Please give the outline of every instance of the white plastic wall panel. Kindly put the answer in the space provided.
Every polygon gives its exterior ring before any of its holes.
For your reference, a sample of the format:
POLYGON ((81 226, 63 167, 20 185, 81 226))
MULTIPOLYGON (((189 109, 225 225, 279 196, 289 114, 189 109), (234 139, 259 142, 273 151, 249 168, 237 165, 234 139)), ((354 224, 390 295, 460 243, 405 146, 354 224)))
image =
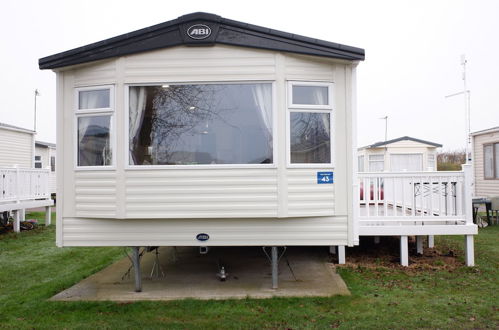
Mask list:
POLYGON ((335 69, 335 65, 328 61, 324 61, 317 59, 311 62, 310 57, 297 55, 287 54, 285 58, 285 75, 288 80, 316 80, 329 82, 334 81, 335 69))
POLYGON ((473 137, 473 146, 474 152, 473 159, 475 182, 475 196, 480 197, 484 197, 499 196, 499 179, 493 180, 484 178, 484 152, 483 148, 484 144, 497 143, 499 142, 499 129, 498 131, 486 133, 481 135, 477 135, 473 137))
POLYGON ((19 165, 19 167, 28 168, 32 168, 34 159, 33 151, 34 147, 32 134, 24 132, 5 129, 0 127, 0 167, 12 167, 15 165, 19 165))
POLYGON ((74 82, 75 86, 89 86, 93 85, 106 84, 112 81, 116 80, 116 63, 114 59, 112 60, 106 60, 97 62, 90 65, 86 65, 78 68, 74 70, 74 82))
POLYGON ((293 245, 347 245, 347 222, 345 217, 309 217, 307 218, 272 219, 183 219, 179 220, 167 219, 145 219, 138 221, 134 219, 121 220, 113 219, 65 218, 63 227, 64 246, 248 246, 293 245), (205 233, 209 235, 209 240, 204 242, 197 241, 195 236, 200 233, 205 233))
POLYGON ((202 169, 190 170, 169 169, 165 170, 130 170, 126 172, 126 218, 190 218, 265 217, 276 217, 278 200, 277 173, 277 169, 202 169))
POLYGON ((116 187, 116 174, 112 171, 80 171, 75 174, 74 190, 75 192, 75 211, 77 217, 81 217, 114 218, 116 215, 116 198, 117 194, 116 187))
POLYGON ((215 47, 197 47, 195 52, 189 47, 177 47, 164 50, 153 51, 131 56, 125 57, 125 78, 127 83, 140 82, 175 82, 204 81, 208 82, 234 80, 275 80, 275 53, 268 51, 262 51, 245 48, 222 46, 215 47))
MULTIPOLYGON (((287 211, 289 217, 308 216, 333 216, 335 212, 334 184, 317 184, 317 175, 318 169, 288 169, 287 173, 288 205, 287 211)), ((330 168, 323 171, 332 171, 330 168)))

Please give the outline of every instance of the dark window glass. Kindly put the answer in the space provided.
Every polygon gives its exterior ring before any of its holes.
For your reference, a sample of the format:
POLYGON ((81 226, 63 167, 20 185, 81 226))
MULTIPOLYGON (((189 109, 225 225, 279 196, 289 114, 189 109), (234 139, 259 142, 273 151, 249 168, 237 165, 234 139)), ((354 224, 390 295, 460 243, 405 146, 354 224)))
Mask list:
POLYGON ((35 156, 35 161, 40 161, 41 160, 41 156, 35 156))
POLYGON ((272 84, 206 84, 202 85, 173 85, 138 87, 129 87, 129 131, 130 165, 184 165, 207 164, 257 164, 272 163, 272 84))
POLYGON ((306 105, 329 105, 328 94, 328 87, 322 86, 305 86, 293 85, 292 92, 293 104, 306 105))
POLYGON ((79 109, 89 109, 110 108, 110 89, 96 89, 98 90, 93 90, 79 91, 79 100, 78 98, 79 109))
POLYGON ((330 128, 330 113, 295 112, 290 112, 290 137, 291 159, 291 163, 331 163, 330 128))
POLYGON ((35 162, 35 168, 42 168, 42 163, 40 162, 35 162))
POLYGON ((110 142, 110 126, 111 116, 107 115, 103 116, 87 116, 78 118, 78 166, 96 166, 111 165, 112 156, 110 142))
POLYGON ((484 147, 484 178, 489 179, 495 178, 494 177, 494 162, 493 149, 493 145, 488 145, 484 147))
POLYGON ((50 163, 51 167, 51 171, 54 172, 55 172, 55 156, 51 156, 50 163))

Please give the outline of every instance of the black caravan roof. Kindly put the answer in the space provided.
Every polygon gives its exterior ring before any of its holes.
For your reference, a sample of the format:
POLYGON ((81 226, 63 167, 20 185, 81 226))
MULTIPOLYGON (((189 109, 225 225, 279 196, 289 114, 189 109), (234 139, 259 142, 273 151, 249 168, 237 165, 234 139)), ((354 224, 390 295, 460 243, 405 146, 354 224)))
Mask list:
POLYGON ((176 19, 81 47, 39 59, 39 69, 52 69, 120 56, 158 49, 182 45, 193 46, 208 46, 219 44, 279 51, 355 61, 365 59, 364 49, 344 45, 306 37, 262 27, 224 18, 213 14, 199 12, 182 16, 176 19))
POLYGON ((376 148, 401 141, 403 141, 407 140, 429 145, 435 147, 442 147, 442 144, 432 142, 419 139, 407 136, 403 136, 395 139, 384 141, 378 142, 358 149, 371 148, 376 148))

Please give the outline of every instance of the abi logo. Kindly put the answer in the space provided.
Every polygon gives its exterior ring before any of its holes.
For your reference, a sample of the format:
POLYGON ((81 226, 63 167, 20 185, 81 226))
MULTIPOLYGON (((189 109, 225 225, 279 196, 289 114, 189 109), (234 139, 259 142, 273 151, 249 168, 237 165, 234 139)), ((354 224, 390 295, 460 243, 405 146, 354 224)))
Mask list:
POLYGON ((187 31, 187 34, 190 38, 194 39, 199 40, 207 38, 211 35, 211 29, 207 25, 201 24, 197 24, 190 26, 187 31))

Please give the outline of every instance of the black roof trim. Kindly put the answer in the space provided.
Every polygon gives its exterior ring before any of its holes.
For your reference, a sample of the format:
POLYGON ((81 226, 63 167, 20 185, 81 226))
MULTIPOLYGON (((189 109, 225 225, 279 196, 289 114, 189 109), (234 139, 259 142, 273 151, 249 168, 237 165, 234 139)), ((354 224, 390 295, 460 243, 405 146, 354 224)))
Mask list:
POLYGON ((405 140, 408 140, 425 144, 430 145, 436 147, 442 147, 442 144, 440 144, 423 140, 407 136, 403 136, 405 137, 402 137, 386 141, 378 142, 371 145, 369 145, 363 148, 375 148, 387 145, 393 143, 405 140))
POLYGON ((344 45, 293 34, 228 19, 212 14, 199 12, 182 16, 176 19, 77 48, 39 59, 39 69, 52 69, 141 52, 181 45, 200 46, 208 46, 216 44, 221 44, 271 50, 341 59, 353 61, 364 60, 365 56, 364 49, 344 45), (204 24, 209 26, 213 32, 209 37, 199 40, 188 38, 186 31, 193 24, 204 24))
POLYGON ((35 141, 35 146, 41 147, 52 148, 56 148, 56 144, 48 142, 39 141, 35 141))

